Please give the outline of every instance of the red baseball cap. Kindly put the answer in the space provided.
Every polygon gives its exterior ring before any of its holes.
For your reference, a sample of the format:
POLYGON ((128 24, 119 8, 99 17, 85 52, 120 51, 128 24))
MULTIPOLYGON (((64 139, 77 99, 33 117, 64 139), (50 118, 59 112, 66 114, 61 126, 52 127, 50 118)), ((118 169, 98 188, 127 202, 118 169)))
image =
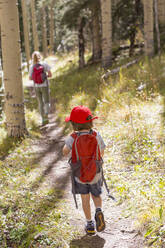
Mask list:
POLYGON ((81 124, 93 121, 93 120, 98 118, 96 115, 94 118, 90 110, 90 109, 84 106, 77 106, 73 108, 70 114, 70 116, 66 117, 65 120, 67 122, 72 121, 76 123, 80 123, 81 124))

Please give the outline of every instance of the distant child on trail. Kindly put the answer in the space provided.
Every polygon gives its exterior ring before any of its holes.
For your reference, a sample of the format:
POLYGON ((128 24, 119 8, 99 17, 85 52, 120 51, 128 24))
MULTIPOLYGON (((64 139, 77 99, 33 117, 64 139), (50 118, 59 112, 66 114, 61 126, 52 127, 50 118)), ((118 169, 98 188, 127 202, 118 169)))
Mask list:
POLYGON ((50 103, 49 102, 49 83, 47 78, 52 76, 51 69, 51 67, 46 63, 42 61, 42 59, 41 55, 38 51, 34 51, 32 55, 32 61, 33 63, 30 68, 29 73, 29 79, 32 80, 33 80, 35 89, 36 96, 38 101, 39 109, 39 111, 41 115, 42 121, 42 125, 44 125, 48 123, 48 119, 49 107, 50 103))
POLYGON ((66 138, 65 144, 63 148, 63 155, 65 156, 72 152, 71 158, 69 162, 71 166, 72 172, 74 176, 74 185, 72 181, 72 193, 81 194, 82 206, 86 220, 85 229, 86 233, 91 235, 95 233, 95 226, 96 224, 96 229, 99 233, 105 229, 105 225, 104 216, 102 210, 102 200, 101 196, 102 190, 102 166, 103 162, 102 157, 104 153, 105 145, 100 133, 92 129, 93 125, 93 120, 99 118, 92 116, 90 109, 84 106, 77 106, 72 109, 69 117, 64 120, 67 122, 71 122, 74 131, 71 135, 66 138), (93 221, 91 212, 90 200, 91 196, 95 206, 95 222, 93 221))

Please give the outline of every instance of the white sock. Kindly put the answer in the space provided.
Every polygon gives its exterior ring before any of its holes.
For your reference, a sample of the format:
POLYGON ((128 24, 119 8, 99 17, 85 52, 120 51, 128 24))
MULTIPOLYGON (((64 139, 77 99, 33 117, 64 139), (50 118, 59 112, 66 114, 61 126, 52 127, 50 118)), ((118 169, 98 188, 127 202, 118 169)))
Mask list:
POLYGON ((91 219, 86 219, 87 222, 91 222, 93 220, 91 219))

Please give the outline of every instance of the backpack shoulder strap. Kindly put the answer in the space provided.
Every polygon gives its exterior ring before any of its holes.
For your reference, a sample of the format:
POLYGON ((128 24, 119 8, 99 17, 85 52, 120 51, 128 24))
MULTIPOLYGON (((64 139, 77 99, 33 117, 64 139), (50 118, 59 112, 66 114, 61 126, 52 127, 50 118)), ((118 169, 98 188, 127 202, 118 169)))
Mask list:
MULTIPOLYGON (((74 147, 77 160, 78 162, 80 160, 79 157, 77 146, 77 140, 80 136, 80 134, 75 132, 71 134, 71 137, 74 139, 73 146, 74 147)), ((72 149, 72 151, 73 151, 73 150, 72 149)))
POLYGON ((90 134, 94 135, 96 137, 97 136, 97 132, 92 129, 90 130, 90 134))
POLYGON ((33 69, 35 68, 39 68, 37 67, 42 66, 44 70, 44 67, 42 63, 37 63, 33 65, 33 69))
POLYGON ((97 134, 97 132, 96 131, 91 129, 90 132, 91 135, 95 136, 96 140, 97 142, 96 155, 96 159, 99 160, 100 154, 100 149, 97 138, 96 138, 97 134))
POLYGON ((73 132, 70 136, 75 140, 77 136, 76 132, 73 132))
POLYGON ((32 67, 32 71, 36 66, 36 65, 35 63, 32 67))
POLYGON ((35 68, 37 70, 40 65, 41 64, 36 63, 38 64, 34 64, 32 68, 33 73, 35 68))

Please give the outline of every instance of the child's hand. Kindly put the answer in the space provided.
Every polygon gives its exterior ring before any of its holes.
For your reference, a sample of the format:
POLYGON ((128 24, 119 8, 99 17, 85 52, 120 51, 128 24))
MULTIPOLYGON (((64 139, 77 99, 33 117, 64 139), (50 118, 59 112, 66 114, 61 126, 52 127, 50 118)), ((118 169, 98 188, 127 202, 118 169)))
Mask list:
POLYGON ((104 155, 104 150, 102 150, 100 152, 102 158, 104 155))
POLYGON ((66 156, 70 153, 70 149, 65 145, 64 144, 63 150, 64 151, 62 151, 64 156, 66 156))

